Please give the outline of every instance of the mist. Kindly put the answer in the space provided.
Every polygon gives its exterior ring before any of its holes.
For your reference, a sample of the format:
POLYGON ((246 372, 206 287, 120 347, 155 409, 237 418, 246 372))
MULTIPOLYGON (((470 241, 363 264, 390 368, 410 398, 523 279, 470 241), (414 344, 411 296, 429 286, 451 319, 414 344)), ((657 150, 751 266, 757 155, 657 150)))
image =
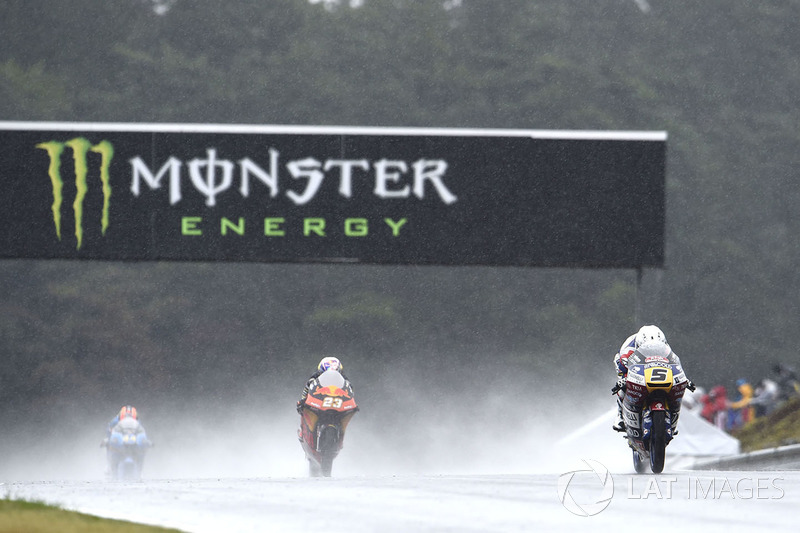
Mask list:
MULTIPOLYGON (((296 436, 295 400, 321 356, 342 358, 362 409, 351 423, 333 475, 518 471, 554 468, 547 455, 565 435, 613 407, 611 359, 622 341, 645 322, 659 324, 694 382, 705 388, 767 377, 776 361, 800 367, 794 341, 800 284, 797 267, 798 143, 795 95, 800 84, 796 21, 800 4, 717 3, 627 2, 448 2, 365 2, 357 9, 331 10, 303 1, 252 3, 222 9, 214 2, 157 2, 171 7, 154 14, 152 2, 1 2, 0 118, 11 121, 146 122, 667 131, 665 269, 644 272, 641 287, 632 271, 459 267, 118 263, 5 259, 0 262, 0 480, 101 479, 106 451, 99 447, 107 422, 125 404, 135 404, 154 444, 144 465, 144 478, 304 476, 307 468, 296 436)), ((18 202, 10 192, 1 201, 18 202)))
MULTIPOLYGON (((555 375, 513 375, 500 369, 492 371, 489 365, 460 368, 422 379, 430 370, 401 363, 374 382, 354 383, 356 399, 360 409, 349 425, 340 454, 334 462, 333 476, 480 474, 520 474, 556 472, 558 452, 553 445, 562 437, 614 405, 612 396, 604 394, 597 382, 585 383, 579 403, 588 407, 583 411, 575 409, 574 382, 559 384, 555 375)), ((293 407, 305 381, 291 387, 286 383, 263 383, 257 379, 229 398, 201 396, 135 404, 153 447, 147 451, 142 479, 166 479, 308 477, 308 466, 297 437, 299 418, 293 407)), ((105 406, 75 404, 63 409, 53 409, 51 421, 43 425, 21 424, 0 436, 0 481, 103 480, 107 452, 100 446, 106 425, 118 409, 116 404, 105 406)))

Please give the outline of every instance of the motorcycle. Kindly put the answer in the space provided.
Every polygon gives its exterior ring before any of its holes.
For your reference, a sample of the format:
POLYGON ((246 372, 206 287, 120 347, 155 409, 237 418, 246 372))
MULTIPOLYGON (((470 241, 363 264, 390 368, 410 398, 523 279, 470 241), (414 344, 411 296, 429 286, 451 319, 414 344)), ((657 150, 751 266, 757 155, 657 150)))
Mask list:
MULTIPOLYGON (((626 430, 625 436, 632 451, 634 467, 637 473, 643 473, 649 468, 654 473, 661 473, 664 467, 666 447, 674 437, 673 428, 677 423, 682 397, 687 388, 693 391, 694 385, 687 379, 677 355, 666 344, 646 344, 636 350, 628 359, 628 370, 626 382, 623 388, 624 394, 622 411, 626 430)), ((619 387, 614 387, 612 393, 617 393, 619 387)))
POLYGON ((316 379, 310 388, 301 412, 300 441, 309 464, 309 472, 312 477, 330 477, 334 460, 342 448, 346 429, 353 416, 359 409, 342 375, 337 370, 327 370, 316 379))
POLYGON ((123 418, 114 428, 105 444, 108 450, 107 459, 109 463, 109 471, 112 479, 122 481, 140 481, 146 449, 152 446, 146 434, 137 421, 131 418, 123 418))

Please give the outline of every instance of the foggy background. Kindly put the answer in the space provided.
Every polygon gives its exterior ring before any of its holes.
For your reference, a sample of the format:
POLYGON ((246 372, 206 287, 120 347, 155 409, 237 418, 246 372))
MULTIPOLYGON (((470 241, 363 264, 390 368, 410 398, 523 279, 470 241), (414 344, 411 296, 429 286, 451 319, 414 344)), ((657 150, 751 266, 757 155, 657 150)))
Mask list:
POLYGON ((799 118, 795 100, 800 88, 800 4, 794 2, 571 0, 557 2, 454 0, 364 0, 359 3, 276 0, 269 3, 149 0, 48 2, 10 0, 0 4, 0 120, 227 123, 668 131, 666 268, 645 271, 636 311, 636 274, 630 271, 464 267, 81 262, 6 260, 0 264, 0 480, 101 476, 104 463, 101 441, 107 421, 125 404, 135 404, 155 445, 145 465, 145 477, 305 475, 294 403, 321 356, 340 356, 362 410, 353 420, 333 472, 523 472, 535 465, 528 456, 612 406, 612 358, 622 341, 642 324, 657 322, 682 360, 689 376, 702 387, 767 376, 778 360, 800 367, 794 339, 799 281, 797 269, 799 118))

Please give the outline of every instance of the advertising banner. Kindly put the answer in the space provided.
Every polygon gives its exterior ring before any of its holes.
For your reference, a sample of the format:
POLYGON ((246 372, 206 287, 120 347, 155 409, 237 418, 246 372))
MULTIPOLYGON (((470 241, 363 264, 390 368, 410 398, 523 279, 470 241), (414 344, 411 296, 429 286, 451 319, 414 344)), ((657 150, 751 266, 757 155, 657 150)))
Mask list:
POLYGON ((664 265, 666 133, 658 132, 551 131, 219 125, 0 122, 0 258, 190 261, 345 262, 377 264, 466 265, 631 268, 664 265))

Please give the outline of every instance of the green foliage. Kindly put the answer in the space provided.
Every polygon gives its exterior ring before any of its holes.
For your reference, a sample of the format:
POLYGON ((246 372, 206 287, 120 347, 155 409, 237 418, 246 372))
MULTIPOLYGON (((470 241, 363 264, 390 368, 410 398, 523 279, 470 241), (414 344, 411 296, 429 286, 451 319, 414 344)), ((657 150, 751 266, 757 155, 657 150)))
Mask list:
POLYGON ((758 418, 732 433, 740 441, 743 453, 756 450, 800 443, 800 399, 795 398, 787 402, 768 416, 758 418))
POLYGON ((43 63, 38 63, 26 68, 19 65, 12 58, 0 65, 0 116, 10 117, 23 116, 31 120, 42 119, 62 114, 69 114, 71 105, 62 77, 46 74, 43 63))
POLYGON ((105 519, 85 514, 64 510, 57 506, 48 505, 42 502, 18 500, 6 498, 0 500, 0 533, 14 533, 22 531, 30 533, 44 533, 55 531, 66 533, 134 533, 176 532, 176 530, 143 525, 122 521, 105 519))
POLYGON ((77 0, 66 3, 11 0, 0 3, 0 118, 4 120, 146 121, 573 129, 666 130, 668 135, 666 270, 647 275, 639 296, 631 273, 474 268, 248 265, 142 265, 5 262, 0 266, 0 349, 6 362, 0 368, 0 396, 6 405, 35 401, 38 407, 70 395, 108 399, 107 381, 135 367, 138 378, 115 384, 122 398, 145 379, 151 390, 164 395, 233 387, 245 377, 284 375, 301 381, 320 355, 343 354, 363 362, 362 375, 377 374, 386 357, 487 360, 514 368, 546 358, 569 357, 605 366, 623 339, 641 322, 659 322, 695 380, 708 386, 744 375, 758 380, 776 360, 799 361, 793 341, 800 289, 797 205, 800 195, 795 174, 800 162, 797 98, 800 89, 800 42, 795 37, 800 4, 735 0, 651 2, 653 10, 643 14, 634 2, 569 0, 554 2, 464 0, 458 4, 436 1, 366 0, 362 6, 329 8, 301 0, 232 3, 178 0, 159 11, 153 2, 77 0), (644 313, 635 316, 638 297, 644 313))

